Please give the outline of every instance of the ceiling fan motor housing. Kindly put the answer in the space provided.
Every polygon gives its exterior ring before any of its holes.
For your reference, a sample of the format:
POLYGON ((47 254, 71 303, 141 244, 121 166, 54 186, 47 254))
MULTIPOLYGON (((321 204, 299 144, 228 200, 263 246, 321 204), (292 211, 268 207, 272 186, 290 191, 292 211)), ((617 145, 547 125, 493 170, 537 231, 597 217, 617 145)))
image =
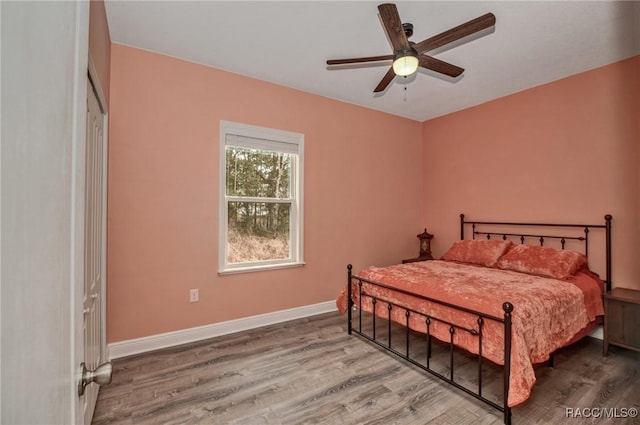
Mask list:
POLYGON ((413 34, 413 24, 409 23, 403 23, 402 25, 404 33, 407 38, 411 37, 413 34))

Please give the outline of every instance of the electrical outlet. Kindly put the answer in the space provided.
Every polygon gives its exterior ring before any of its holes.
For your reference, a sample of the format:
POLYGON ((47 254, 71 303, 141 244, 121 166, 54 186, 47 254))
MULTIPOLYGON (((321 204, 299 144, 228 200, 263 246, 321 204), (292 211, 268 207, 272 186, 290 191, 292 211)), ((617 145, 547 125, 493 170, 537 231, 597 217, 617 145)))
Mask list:
POLYGON ((190 297, 189 301, 192 302, 198 302, 199 300, 199 290, 197 289, 190 289, 190 297))

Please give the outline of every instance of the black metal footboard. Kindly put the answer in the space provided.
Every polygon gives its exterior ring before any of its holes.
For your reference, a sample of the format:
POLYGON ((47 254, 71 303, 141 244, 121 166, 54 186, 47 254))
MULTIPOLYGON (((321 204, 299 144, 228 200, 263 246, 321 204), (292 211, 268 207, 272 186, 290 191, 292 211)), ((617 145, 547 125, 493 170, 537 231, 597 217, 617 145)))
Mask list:
POLYGON ((508 399, 511 364, 511 314, 514 308, 512 304, 508 302, 503 303, 504 317, 498 317, 437 300, 356 276, 352 274, 352 265, 348 264, 348 271, 348 334, 354 333, 439 378, 504 413, 504 424, 511 424, 511 409, 508 405, 508 399), (483 325, 489 320, 504 324, 504 359, 503 374, 504 378, 503 401, 501 405, 484 396, 482 390, 483 383, 482 368, 484 359, 482 355, 483 345, 483 325), (477 329, 464 327, 435 316, 423 313, 378 296, 370 295, 363 287, 363 283, 387 289, 451 308, 461 312, 468 313, 477 316, 477 329), (472 389, 456 381, 454 375, 454 336, 457 332, 466 332, 478 337, 478 353, 477 357, 478 365, 478 384, 476 389, 472 389), (450 339, 448 343, 449 349, 449 372, 447 376, 431 368, 430 360, 432 351, 432 342, 431 327, 436 321, 449 327, 450 339), (425 321, 426 332, 425 336, 426 344, 426 358, 423 364, 410 356, 410 331, 409 320, 416 315, 425 321), (403 352, 392 346, 392 312, 395 308, 402 310, 406 319, 406 334, 403 352), (374 310, 372 314, 373 330, 371 336, 362 330, 362 305, 363 297, 370 297, 374 310), (386 342, 376 337, 376 307, 379 303, 386 312, 388 323, 387 338, 386 342), (358 294, 359 305, 355 306, 352 296, 352 282, 356 283, 358 294), (354 306, 358 309, 359 319, 357 329, 352 326, 353 311, 354 306))

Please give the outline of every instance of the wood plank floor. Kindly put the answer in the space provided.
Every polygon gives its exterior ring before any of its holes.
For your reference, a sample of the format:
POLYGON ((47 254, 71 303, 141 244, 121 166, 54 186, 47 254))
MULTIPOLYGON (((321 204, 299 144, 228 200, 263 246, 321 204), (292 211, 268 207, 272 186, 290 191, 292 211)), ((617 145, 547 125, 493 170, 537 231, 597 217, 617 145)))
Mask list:
MULTIPOLYGON (((503 423, 501 413, 357 337, 346 335, 346 318, 335 312, 136 356, 115 360, 112 384, 101 389, 93 421, 93 425, 112 424, 132 425, 157 424, 381 424, 495 425, 503 423)), ((556 353, 554 369, 543 365, 536 366, 537 382, 530 400, 513 409, 513 423, 518 425, 545 424, 604 424, 639 425, 640 418, 567 418, 566 408, 616 408, 619 416, 623 409, 640 409, 640 353, 612 347, 609 356, 602 357, 602 342, 590 337, 556 353)), ((486 392, 499 388, 500 377, 496 373, 493 386, 490 370, 486 392)))

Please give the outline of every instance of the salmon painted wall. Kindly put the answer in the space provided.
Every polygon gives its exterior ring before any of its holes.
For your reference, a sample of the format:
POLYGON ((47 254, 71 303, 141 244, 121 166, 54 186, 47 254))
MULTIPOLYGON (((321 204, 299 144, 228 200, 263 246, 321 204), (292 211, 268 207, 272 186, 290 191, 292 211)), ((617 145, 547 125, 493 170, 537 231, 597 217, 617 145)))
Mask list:
MULTIPOLYGON (((613 278, 613 286, 640 288, 640 195, 640 55, 630 59, 563 79, 423 123, 424 205, 423 221, 436 236, 433 242, 434 254, 441 255, 459 236, 459 214, 464 213, 470 218, 480 220, 527 220, 588 223, 601 223, 606 212, 613 215, 613 278)), ((603 258, 595 258, 595 268, 602 273, 603 258)))
POLYGON ((371 110, 141 50, 114 44, 111 49, 111 106, 109 136, 107 339, 115 342, 333 300, 346 280, 346 264, 351 261, 356 269, 372 264, 386 265, 417 255, 418 243, 415 235, 421 231, 422 155, 422 124, 371 110), (219 120, 226 120, 302 133, 305 137, 305 267, 222 276, 217 275, 218 252, 219 120), (200 288, 200 302, 189 303, 189 288, 200 288))
POLYGON ((106 105, 103 106, 108 110, 109 101, 110 73, 111 42, 104 1, 102 0, 90 0, 89 31, 89 50, 99 79, 100 85, 104 93, 106 105))

